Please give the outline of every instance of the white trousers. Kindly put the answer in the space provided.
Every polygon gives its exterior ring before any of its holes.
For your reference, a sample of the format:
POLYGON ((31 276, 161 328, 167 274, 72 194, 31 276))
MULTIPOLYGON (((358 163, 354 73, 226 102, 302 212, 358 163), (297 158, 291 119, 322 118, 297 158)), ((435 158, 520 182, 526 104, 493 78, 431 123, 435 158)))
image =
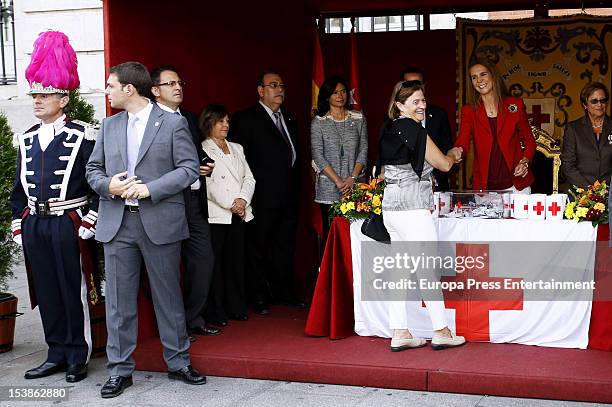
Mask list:
MULTIPOLYGON (((396 211, 385 211, 383 217, 385 225, 390 235, 392 242, 406 242, 411 241, 434 242, 438 241, 437 229, 434 220, 430 211, 423 209, 418 210, 396 211)), ((388 301, 389 329, 409 329, 408 324, 407 301, 388 301)), ((448 325, 445 313, 445 306, 443 301, 424 300, 427 309, 431 318, 433 330, 439 330, 444 328, 448 325)), ((418 279, 426 279, 431 280, 435 278, 434 274, 434 270, 418 268, 416 272, 418 279)), ((441 291, 437 297, 442 298, 441 291)), ((431 290, 428 296, 431 297, 431 290)), ((415 253, 416 256, 421 253, 415 253)))

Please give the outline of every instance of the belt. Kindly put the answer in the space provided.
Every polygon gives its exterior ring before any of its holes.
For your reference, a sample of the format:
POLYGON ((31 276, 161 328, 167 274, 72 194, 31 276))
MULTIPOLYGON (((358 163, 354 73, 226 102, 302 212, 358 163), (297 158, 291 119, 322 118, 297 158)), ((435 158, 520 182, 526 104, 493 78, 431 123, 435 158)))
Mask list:
POLYGON ((394 185, 392 184, 399 185, 403 181, 404 183, 409 180, 405 179, 387 179, 387 177, 384 181, 386 185, 394 185))
POLYGON ((65 210, 76 209, 82 208, 88 204, 88 199, 87 195, 82 197, 68 200, 61 200, 38 201, 31 198, 28 199, 28 206, 30 209, 30 214, 40 216, 59 216, 63 215, 65 210))
POLYGON ((133 205, 124 205, 124 210, 133 213, 138 213, 139 211, 139 206, 133 205))

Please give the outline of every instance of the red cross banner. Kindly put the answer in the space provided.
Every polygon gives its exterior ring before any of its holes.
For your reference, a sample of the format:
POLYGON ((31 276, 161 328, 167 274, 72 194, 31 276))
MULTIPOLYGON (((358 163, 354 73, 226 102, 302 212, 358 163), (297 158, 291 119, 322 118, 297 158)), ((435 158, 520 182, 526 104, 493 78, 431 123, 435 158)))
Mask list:
MULTIPOLYGON (((589 224, 564 221, 512 221, 481 219, 466 220, 439 217, 437 250, 441 255, 451 253, 456 258, 483 259, 480 267, 477 262, 445 274, 439 279, 449 328, 469 340, 497 343, 516 343, 543 346, 585 349, 588 344, 595 261, 596 229, 589 224), (529 288, 535 281, 550 282, 556 280, 587 282, 582 287, 584 291, 561 294, 553 287, 544 297, 529 288)), ((376 264, 397 264, 394 259, 405 259, 405 253, 421 253, 405 249, 411 244, 420 246, 423 242, 404 242, 385 245, 373 241, 360 232, 361 222, 353 222, 350 227, 354 296, 355 331, 358 335, 388 337, 393 334, 389 326, 389 308, 397 306, 398 298, 390 297, 385 293, 377 297, 372 297, 372 288, 387 272, 371 267, 369 261, 382 256, 384 260, 376 264)), ((407 323, 413 335, 429 339, 432 335, 432 321, 422 300, 402 300, 406 309, 407 323)), ((386 285, 391 290, 397 290, 398 285, 386 285)))

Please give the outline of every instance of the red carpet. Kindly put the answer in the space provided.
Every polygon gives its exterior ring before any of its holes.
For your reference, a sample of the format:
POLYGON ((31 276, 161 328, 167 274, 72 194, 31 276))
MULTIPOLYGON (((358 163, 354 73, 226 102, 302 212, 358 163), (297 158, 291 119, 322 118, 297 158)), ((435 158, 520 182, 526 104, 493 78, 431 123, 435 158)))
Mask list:
MULTIPOLYGON (((233 321, 217 337, 199 337, 190 350, 193 366, 208 375, 393 388, 419 390, 601 402, 612 402, 612 351, 561 349, 509 344, 470 343, 460 348, 434 352, 430 347, 393 353, 388 350, 389 339, 352 336, 342 340, 332 341, 327 338, 314 338, 303 335, 306 312, 277 307, 267 316, 250 315, 251 320, 244 322, 233 321)), ((135 356, 138 370, 165 371, 159 338, 150 338, 140 340, 135 356)))

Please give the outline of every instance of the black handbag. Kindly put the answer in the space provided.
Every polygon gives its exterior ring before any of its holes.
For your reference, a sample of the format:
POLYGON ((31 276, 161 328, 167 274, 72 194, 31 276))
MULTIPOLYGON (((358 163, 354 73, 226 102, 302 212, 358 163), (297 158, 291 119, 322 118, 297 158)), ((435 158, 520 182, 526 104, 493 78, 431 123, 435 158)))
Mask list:
POLYGON ((363 223, 361 227, 361 232, 365 235, 379 242, 390 244, 390 236, 384 224, 382 214, 378 215, 374 213, 370 213, 363 223))

